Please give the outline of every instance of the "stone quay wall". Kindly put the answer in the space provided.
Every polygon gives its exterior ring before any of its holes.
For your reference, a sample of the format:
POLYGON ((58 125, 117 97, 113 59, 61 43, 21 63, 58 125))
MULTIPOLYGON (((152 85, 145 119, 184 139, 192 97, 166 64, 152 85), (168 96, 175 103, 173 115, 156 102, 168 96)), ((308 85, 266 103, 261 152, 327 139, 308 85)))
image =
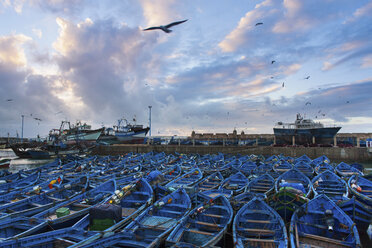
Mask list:
POLYGON ((134 145, 120 144, 122 145, 100 146, 93 150, 93 154, 100 155, 119 155, 131 152, 138 153, 147 153, 152 151, 157 152, 173 153, 175 152, 189 154, 195 153, 202 154, 215 154, 219 152, 224 153, 248 155, 253 154, 259 155, 260 154, 269 156, 282 154, 286 156, 297 157, 301 156, 305 154, 312 159, 325 155, 332 161, 359 162, 372 162, 372 148, 360 147, 349 147, 345 148, 337 147, 284 147, 262 146, 252 146, 248 147, 242 146, 211 146, 167 145, 134 145))

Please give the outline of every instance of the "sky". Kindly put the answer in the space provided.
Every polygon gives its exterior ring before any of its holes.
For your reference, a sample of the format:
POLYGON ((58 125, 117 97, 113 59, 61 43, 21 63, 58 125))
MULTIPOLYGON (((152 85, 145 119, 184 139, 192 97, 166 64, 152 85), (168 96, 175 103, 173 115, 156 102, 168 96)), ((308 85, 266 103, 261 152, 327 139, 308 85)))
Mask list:
POLYGON ((341 132, 372 132, 372 1, 358 0, 314 0, 310 1, 294 0, 236 0, 232 1, 212 0, 109 0, 0 0, 0 137, 22 135, 22 114, 24 118, 24 137, 47 136, 49 130, 59 127, 62 120, 86 122, 96 128, 115 125, 118 119, 136 120, 138 124, 149 125, 149 106, 152 106, 152 135, 190 135, 193 129, 198 133, 231 133, 234 129, 248 133, 272 133, 275 122, 294 122, 297 113, 325 124, 341 126, 341 132), (188 20, 171 28, 174 32, 166 33, 161 30, 142 31, 147 27, 164 25, 179 20, 188 20))

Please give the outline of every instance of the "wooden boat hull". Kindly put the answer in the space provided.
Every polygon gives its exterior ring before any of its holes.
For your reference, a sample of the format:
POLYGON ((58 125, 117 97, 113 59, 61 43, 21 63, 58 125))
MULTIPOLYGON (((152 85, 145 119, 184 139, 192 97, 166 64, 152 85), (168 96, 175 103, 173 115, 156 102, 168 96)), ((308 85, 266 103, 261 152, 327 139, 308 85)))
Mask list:
POLYGON ((296 210, 291 219, 290 232, 290 241, 292 247, 309 246, 314 245, 322 247, 360 247, 360 243, 359 234, 355 225, 351 219, 329 198, 323 194, 316 197, 296 210))
POLYGON ((251 247, 288 247, 288 244, 286 228, 284 223, 280 216, 270 207, 260 199, 254 198, 240 209, 234 218, 233 227, 233 241, 236 248, 251 247))
POLYGON ((218 197, 210 200, 192 210, 175 228, 170 234, 166 240, 166 245, 169 246, 180 243, 185 243, 199 247, 208 247, 216 245, 221 239, 227 230, 228 225, 231 223, 233 216, 233 210, 228 200, 222 195, 218 197))

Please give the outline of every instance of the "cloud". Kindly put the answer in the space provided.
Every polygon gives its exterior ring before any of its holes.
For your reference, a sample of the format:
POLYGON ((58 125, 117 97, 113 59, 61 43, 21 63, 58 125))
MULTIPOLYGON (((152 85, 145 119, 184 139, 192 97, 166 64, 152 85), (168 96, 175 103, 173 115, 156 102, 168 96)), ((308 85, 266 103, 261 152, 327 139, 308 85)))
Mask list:
POLYGON ((112 20, 100 21, 89 20, 76 24, 60 18, 56 20, 60 28, 59 37, 53 46, 59 54, 54 57, 61 71, 63 77, 71 83, 71 95, 79 97, 89 111, 85 112, 85 118, 98 120, 117 118, 126 113, 140 117, 146 116, 144 112, 151 98, 146 91, 145 84, 147 75, 151 78, 152 68, 156 69, 156 64, 153 60, 152 47, 156 44, 155 37, 144 37, 142 31, 137 28, 130 28, 126 26, 116 26, 112 20), (99 117, 96 112, 103 113, 99 117))
POLYGON ((3 64, 9 63, 16 66, 23 66, 27 64, 27 62, 24 50, 22 46, 27 42, 33 39, 30 38, 30 37, 20 34, 17 35, 5 36, 0 37, 0 63, 5 63, 3 64))
POLYGON ((84 0, 31 0, 31 4, 34 6, 38 6, 42 10, 54 13, 61 13, 69 15, 74 14, 76 14, 83 9, 84 5, 87 2, 84 0))
POLYGON ((368 67, 369 62, 369 58, 372 53, 372 46, 350 52, 332 63, 330 62, 324 62, 323 65, 322 70, 326 71, 335 68, 335 67, 354 60, 358 58, 358 65, 360 64, 360 66, 363 67, 368 67), (360 61, 359 58, 364 58, 360 61), (361 61, 362 61, 361 65, 360 63, 361 61))
POLYGON ((255 24, 262 21, 266 17, 267 19, 268 15, 267 12, 269 12, 268 10, 273 4, 271 0, 266 0, 265 2, 259 5, 256 5, 255 9, 246 13, 244 17, 241 18, 236 28, 227 35, 223 41, 218 44, 222 51, 227 52, 232 52, 237 50, 237 48, 244 44, 254 43, 255 37, 257 34, 257 32, 253 32, 253 30, 258 29, 262 32, 261 27, 256 27, 255 24))
POLYGON ((362 68, 367 68, 372 67, 372 54, 370 54, 366 56, 363 58, 362 68))
POLYGON ((176 19, 182 18, 181 17, 176 8, 174 8, 176 4, 176 0, 162 0, 154 1, 140 0, 143 10, 143 14, 147 22, 147 25, 151 26, 155 26, 164 25, 174 21, 176 19))
POLYGON ((367 4, 355 10, 352 16, 347 19, 345 23, 355 22, 356 21, 360 18, 366 17, 370 17, 370 14, 372 10, 372 2, 368 2, 367 4))
POLYGON ((37 29, 33 28, 32 31, 38 38, 42 38, 42 31, 39 29, 37 29))
POLYGON ((20 14, 22 13, 23 5, 28 1, 24 0, 12 0, 14 1, 8 0, 4 0, 6 1, 1 1, 2 5, 7 8, 8 7, 9 7, 13 8, 16 13, 20 14))

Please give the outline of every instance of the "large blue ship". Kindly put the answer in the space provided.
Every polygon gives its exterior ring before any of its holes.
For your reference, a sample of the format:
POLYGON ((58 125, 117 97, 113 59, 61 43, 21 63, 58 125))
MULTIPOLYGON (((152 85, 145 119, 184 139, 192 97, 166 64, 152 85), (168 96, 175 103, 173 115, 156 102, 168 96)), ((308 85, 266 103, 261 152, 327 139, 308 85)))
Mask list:
POLYGON ((325 127, 322 123, 314 121, 310 119, 305 119, 299 114, 297 114, 296 119, 294 123, 288 123, 278 122, 273 129, 277 144, 293 144, 293 136, 295 139, 295 144, 301 144, 303 145, 316 143, 317 144, 331 144, 334 137, 341 128, 336 126, 332 127, 325 127))

